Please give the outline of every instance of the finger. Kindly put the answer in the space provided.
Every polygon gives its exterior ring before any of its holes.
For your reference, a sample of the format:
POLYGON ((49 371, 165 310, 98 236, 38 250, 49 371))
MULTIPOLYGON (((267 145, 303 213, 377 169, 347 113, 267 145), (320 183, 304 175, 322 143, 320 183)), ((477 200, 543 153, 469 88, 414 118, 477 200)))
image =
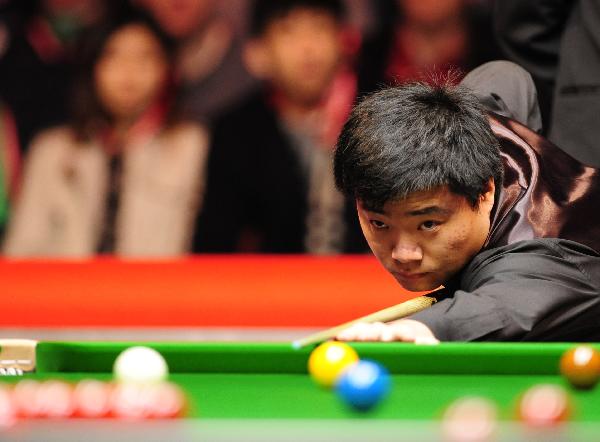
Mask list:
POLYGON ((360 340, 359 338, 361 334, 364 330, 364 326, 367 324, 361 323, 357 323, 342 331, 337 335, 337 339, 343 341, 353 341, 360 340))
POLYGON ((415 333, 414 328, 410 326, 411 325, 406 323, 400 322, 395 323, 390 325, 393 332, 394 340, 398 341, 407 342, 415 342, 415 333))
POLYGON ((394 330, 394 326, 389 325, 385 327, 385 328, 381 333, 381 341, 386 342, 391 342, 396 340, 396 334, 394 330))
POLYGON ((342 331, 336 335, 335 339, 339 341, 350 341, 354 340, 354 334, 351 328, 349 328, 342 331))
POLYGON ((359 337, 360 340, 365 341, 380 341, 382 332, 388 327, 382 322, 377 322, 370 324, 366 324, 361 330, 359 337))
POLYGON ((368 328, 365 328, 361 336, 362 339, 366 341, 392 341, 394 336, 393 337, 393 332, 390 331, 390 325, 382 322, 373 322, 375 323, 369 324, 368 328))
POLYGON ((435 345, 440 343, 440 342, 437 338, 430 336, 420 336, 422 337, 417 337, 414 341, 415 344, 420 345, 435 345))
POLYGON ((355 340, 360 341, 369 341, 373 340, 374 333, 370 323, 359 323, 353 326, 355 335, 355 340))

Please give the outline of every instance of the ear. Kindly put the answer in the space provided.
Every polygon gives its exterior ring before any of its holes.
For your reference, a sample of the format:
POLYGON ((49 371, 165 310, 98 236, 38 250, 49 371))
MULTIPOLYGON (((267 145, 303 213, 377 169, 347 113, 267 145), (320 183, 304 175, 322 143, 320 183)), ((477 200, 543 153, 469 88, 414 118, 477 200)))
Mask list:
POLYGON ((271 69, 270 68, 270 62, 264 40, 259 38, 255 38, 246 43, 243 52, 243 58, 246 68, 251 74, 260 79, 265 79, 269 77, 271 69))
POLYGON ((359 212, 363 211, 363 213, 365 209, 363 204, 362 201, 357 198, 355 201, 357 212, 359 212))
POLYGON ((480 209, 487 211, 491 213, 495 200, 495 191, 496 189, 494 179, 490 178, 487 184, 487 187, 483 194, 480 197, 479 205, 480 209))
POLYGON ((356 211, 359 222, 361 229, 364 232, 367 227, 368 222, 367 221, 367 214, 364 207, 363 203, 358 199, 355 200, 356 206, 356 211))

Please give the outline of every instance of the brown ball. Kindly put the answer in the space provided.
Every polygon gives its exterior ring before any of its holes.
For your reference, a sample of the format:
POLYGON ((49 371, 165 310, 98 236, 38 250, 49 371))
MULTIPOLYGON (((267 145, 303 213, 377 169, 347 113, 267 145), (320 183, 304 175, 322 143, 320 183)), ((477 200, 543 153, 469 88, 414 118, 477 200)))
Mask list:
POLYGON ((594 387, 600 378, 600 353, 589 345, 582 345, 571 349, 564 353, 560 361, 560 372, 574 387, 579 388, 586 389, 594 387))

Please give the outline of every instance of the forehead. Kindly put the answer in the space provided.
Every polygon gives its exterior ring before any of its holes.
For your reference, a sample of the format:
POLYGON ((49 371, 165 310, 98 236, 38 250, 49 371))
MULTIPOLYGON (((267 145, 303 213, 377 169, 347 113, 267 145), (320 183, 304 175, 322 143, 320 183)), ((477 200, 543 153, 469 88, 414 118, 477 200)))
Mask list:
POLYGON ((335 25, 339 24, 338 23, 337 19, 333 13, 321 8, 314 8, 306 6, 298 6, 280 14, 276 15, 270 18, 266 26, 267 30, 278 27, 278 25, 300 23, 314 22, 316 24, 321 24, 325 22, 335 25))
POLYGON ((382 213, 391 216, 414 216, 429 213, 450 213, 458 211, 467 204, 465 197, 451 192, 446 186, 429 190, 415 192, 402 199, 389 201, 384 204, 382 213), (426 209, 430 209, 425 213, 421 213, 426 209))
POLYGON ((139 23, 131 23, 114 30, 107 40, 105 44, 106 47, 112 47, 120 45, 152 45, 156 44, 158 39, 150 29, 146 25, 139 23))

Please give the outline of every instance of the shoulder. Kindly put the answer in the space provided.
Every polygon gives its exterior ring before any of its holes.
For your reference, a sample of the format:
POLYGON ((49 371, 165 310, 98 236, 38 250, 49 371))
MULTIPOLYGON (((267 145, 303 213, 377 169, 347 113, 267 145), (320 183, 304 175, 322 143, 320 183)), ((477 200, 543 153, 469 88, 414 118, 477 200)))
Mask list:
POLYGON ((573 241, 553 238, 542 238, 517 242, 504 246, 486 250, 478 254, 464 270, 462 280, 469 286, 477 285, 483 281, 490 280, 522 278, 530 280, 541 279, 548 280, 573 278, 594 286, 600 286, 600 255, 589 247, 573 241))
POLYGON ((232 125, 243 130, 250 130, 257 125, 261 125, 275 120, 275 114, 268 104, 263 92, 254 92, 241 100, 238 104, 219 115, 215 121, 214 127, 216 131, 221 129, 226 130, 231 129, 232 125))
POLYGON ((521 158, 519 162, 527 161, 530 163, 535 162, 542 164, 545 170, 559 170, 564 171, 561 175, 566 174, 581 173, 581 170, 584 166, 561 148, 528 127, 516 121, 494 113, 488 113, 488 120, 492 131, 500 144, 500 150, 505 154, 510 156, 514 159, 521 158))
POLYGON ((167 140, 169 144, 180 148, 205 149, 208 144, 209 135, 207 129, 202 125, 189 121, 183 121, 175 124, 164 131, 162 135, 163 139, 167 140))
POLYGON ((65 144, 72 145, 77 144, 74 132, 67 126, 57 126, 42 131, 36 136, 34 138, 32 142, 32 146, 65 145, 65 144))
POLYGON ((274 109, 267 102, 262 93, 256 93, 249 96, 233 108, 216 119, 211 129, 211 161, 219 162, 224 161, 229 163, 232 159, 243 167, 244 163, 253 163, 256 153, 268 150, 272 150, 275 146, 279 148, 286 144, 286 140, 279 127, 274 109))
POLYGON ((183 173, 186 171, 193 174, 197 172, 198 168, 204 165, 208 154, 209 146, 209 134, 205 127, 199 124, 185 121, 174 124, 164 130, 147 149, 143 150, 144 155, 149 155, 162 164, 164 168, 177 170, 183 173))
POLYGON ((556 238, 536 238, 536 239, 520 241, 503 246, 485 250, 476 255, 469 267, 479 267, 483 265, 497 265, 511 263, 535 262, 541 260, 555 259, 575 262, 582 259, 600 260, 600 255, 592 249, 582 244, 568 240, 556 238))
POLYGON ((59 126, 53 128, 47 129, 41 132, 32 140, 28 155, 31 161, 38 159, 52 162, 57 160, 68 154, 68 152, 79 145, 74 133, 68 126, 59 126))

